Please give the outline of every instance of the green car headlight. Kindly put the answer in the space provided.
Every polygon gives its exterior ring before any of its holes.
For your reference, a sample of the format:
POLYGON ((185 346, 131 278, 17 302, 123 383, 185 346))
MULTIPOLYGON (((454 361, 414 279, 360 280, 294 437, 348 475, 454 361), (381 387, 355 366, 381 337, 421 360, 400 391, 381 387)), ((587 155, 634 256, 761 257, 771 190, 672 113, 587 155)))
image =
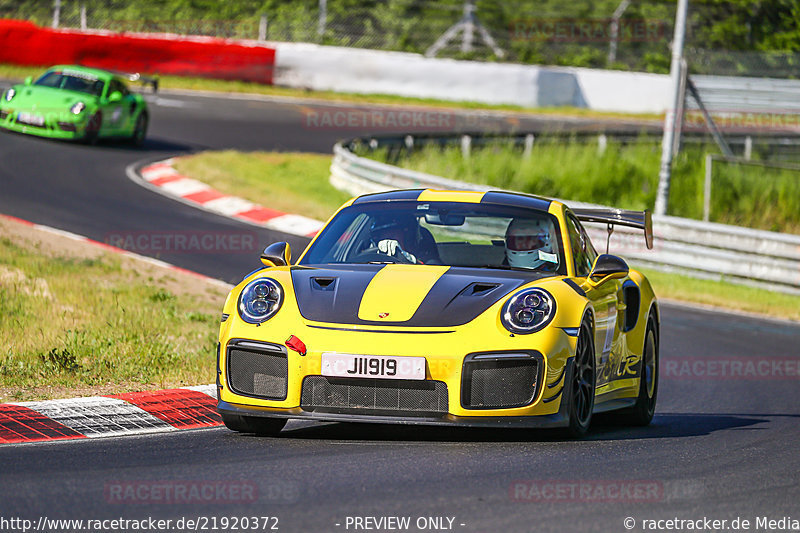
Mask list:
POLYGON ((16 94, 16 93, 15 89, 11 88, 6 91, 6 92, 4 97, 5 101, 9 102, 13 99, 16 94))
POLYGON ((86 104, 83 102, 79 101, 71 106, 69 111, 75 115, 78 115, 82 113, 86 108, 86 104))
POLYGON ((269 319, 280 309, 283 299, 283 288, 275 281, 268 278, 259 278, 247 284, 242 291, 239 298, 238 307, 238 311, 241 318, 246 322, 253 324, 259 324, 269 319))
POLYGON ((555 300, 549 292, 539 288, 531 288, 517 292, 507 301, 502 310, 501 319, 505 328, 514 334, 529 334, 541 330, 550 322, 555 314, 556 306, 555 300))

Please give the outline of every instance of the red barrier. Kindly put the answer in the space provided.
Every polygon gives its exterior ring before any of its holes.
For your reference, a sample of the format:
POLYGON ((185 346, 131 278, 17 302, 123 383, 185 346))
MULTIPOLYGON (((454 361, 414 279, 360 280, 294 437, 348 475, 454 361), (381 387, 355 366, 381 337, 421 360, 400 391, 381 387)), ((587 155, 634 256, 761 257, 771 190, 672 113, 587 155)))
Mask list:
POLYGON ((246 81, 271 84, 275 60, 275 49, 260 46, 249 46, 245 44, 214 38, 168 37, 160 35, 148 36, 141 34, 95 33, 41 28, 27 21, 0 19, 0 63, 33 66, 47 66, 55 64, 75 64, 113 70, 246 81))

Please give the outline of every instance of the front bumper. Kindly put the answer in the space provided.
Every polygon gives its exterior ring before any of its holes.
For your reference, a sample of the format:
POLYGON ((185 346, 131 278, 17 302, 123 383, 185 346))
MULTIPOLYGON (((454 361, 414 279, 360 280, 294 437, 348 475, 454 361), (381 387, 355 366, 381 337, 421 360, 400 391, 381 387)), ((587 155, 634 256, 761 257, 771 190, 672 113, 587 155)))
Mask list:
POLYGON ((392 416, 349 413, 345 414, 309 412, 300 408, 286 409, 273 409, 261 407, 234 404, 219 400, 217 409, 221 414, 251 416, 272 418, 301 419, 316 421, 419 425, 506 428, 553 428, 564 427, 568 425, 567 402, 561 402, 561 406, 558 412, 549 415, 529 416, 482 416, 478 417, 447 415, 440 417, 392 416))
POLYGON ((76 116, 69 113, 45 113, 41 115, 45 121, 41 124, 32 124, 18 121, 19 111, 3 108, 0 112, 0 127, 13 132, 50 138, 72 140, 83 138, 88 121, 88 116, 76 116))
POLYGON ((303 356, 275 340, 249 340, 252 336, 222 336, 218 361, 218 381, 219 411, 223 414, 336 421, 490 427, 557 427, 567 425, 566 402, 562 400, 574 349, 574 338, 558 328, 537 335, 512 337, 507 335, 493 339, 467 338, 455 331, 427 335, 383 332, 379 334, 350 331, 300 331, 310 350, 303 356), (372 355, 423 356, 427 360, 425 381, 386 380, 367 378, 334 378, 321 376, 322 356, 324 352, 355 353, 372 355), (507 360, 520 361, 533 364, 534 371, 524 374, 526 366, 507 366, 507 360), (531 394, 515 392, 527 380, 534 381, 531 394), (363 339, 363 335, 379 338, 382 349, 363 339), (458 346, 478 349, 458 353, 458 346), (485 366, 487 360, 501 364, 485 366), (241 354, 242 345, 251 352, 241 354), (519 380, 518 372, 528 376, 519 380))

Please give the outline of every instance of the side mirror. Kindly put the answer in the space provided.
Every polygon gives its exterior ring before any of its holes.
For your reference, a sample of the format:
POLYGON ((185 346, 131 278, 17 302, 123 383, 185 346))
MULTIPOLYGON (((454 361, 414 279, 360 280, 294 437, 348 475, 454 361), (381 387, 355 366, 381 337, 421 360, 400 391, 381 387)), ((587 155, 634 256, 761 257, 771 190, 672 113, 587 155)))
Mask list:
POLYGON ((611 279, 620 279, 626 277, 629 272, 629 267, 625 261, 620 257, 608 254, 601 254, 596 259, 589 276, 591 280, 597 279, 599 281, 590 281, 591 286, 597 286, 611 279))
POLYGON ((118 102, 122 100, 122 94, 118 91, 114 91, 116 92, 111 93, 108 99, 109 102, 118 102))
POLYGON ((31 85, 33 81, 33 80, 32 76, 27 76, 24 81, 24 85, 31 85))
POLYGON ((291 254, 290 245, 286 242, 278 242, 270 245, 265 248, 260 257, 262 263, 267 267, 288 266, 291 261, 291 254))

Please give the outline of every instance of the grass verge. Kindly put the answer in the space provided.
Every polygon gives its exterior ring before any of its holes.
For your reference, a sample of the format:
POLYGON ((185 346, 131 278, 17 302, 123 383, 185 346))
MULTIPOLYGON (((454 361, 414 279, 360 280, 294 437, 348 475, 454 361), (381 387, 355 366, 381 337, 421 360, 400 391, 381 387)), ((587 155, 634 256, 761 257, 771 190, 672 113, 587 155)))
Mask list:
MULTIPOLYGON (((207 183, 224 192, 241 196, 260 204, 289 212, 295 212, 323 220, 327 219, 348 196, 330 185, 328 168, 331 158, 325 155, 260 152, 246 153, 227 151, 223 152, 208 152, 180 158, 177 165, 180 172, 207 183), (290 211, 296 207, 297 196, 304 198, 303 211, 290 211), (297 180, 296 176, 302 176, 302 180, 297 180)), ((696 279, 683 275, 644 269, 659 297, 800 321, 800 297, 721 281, 696 279)))
MULTIPOLYGON (((488 110, 530 114, 631 121, 638 122, 663 120, 663 115, 605 112, 573 107, 533 108, 504 104, 488 104, 477 102, 462 102, 429 98, 420 98, 381 94, 346 93, 330 91, 316 91, 305 89, 283 87, 247 82, 172 76, 160 76, 159 85, 161 89, 205 91, 224 93, 249 94, 278 97, 300 98, 360 104, 401 105, 423 107, 471 110, 488 110)), ((16 80, 21 80, 28 76, 38 77, 47 67, 25 67, 0 63, 0 78, 16 80)))
POLYGON ((351 196, 332 187, 328 181, 331 157, 327 155, 303 153, 263 152, 244 153, 230 151, 206 152, 176 159, 175 167, 181 174, 198 179, 225 193, 242 197, 269 208, 288 213, 297 214, 324 221, 351 196))
POLYGON ((0 402, 68 397, 213 383, 219 315, 226 293, 224 289, 191 276, 104 251, 89 244, 70 241, 11 221, 0 219, 0 325, 0 402))

